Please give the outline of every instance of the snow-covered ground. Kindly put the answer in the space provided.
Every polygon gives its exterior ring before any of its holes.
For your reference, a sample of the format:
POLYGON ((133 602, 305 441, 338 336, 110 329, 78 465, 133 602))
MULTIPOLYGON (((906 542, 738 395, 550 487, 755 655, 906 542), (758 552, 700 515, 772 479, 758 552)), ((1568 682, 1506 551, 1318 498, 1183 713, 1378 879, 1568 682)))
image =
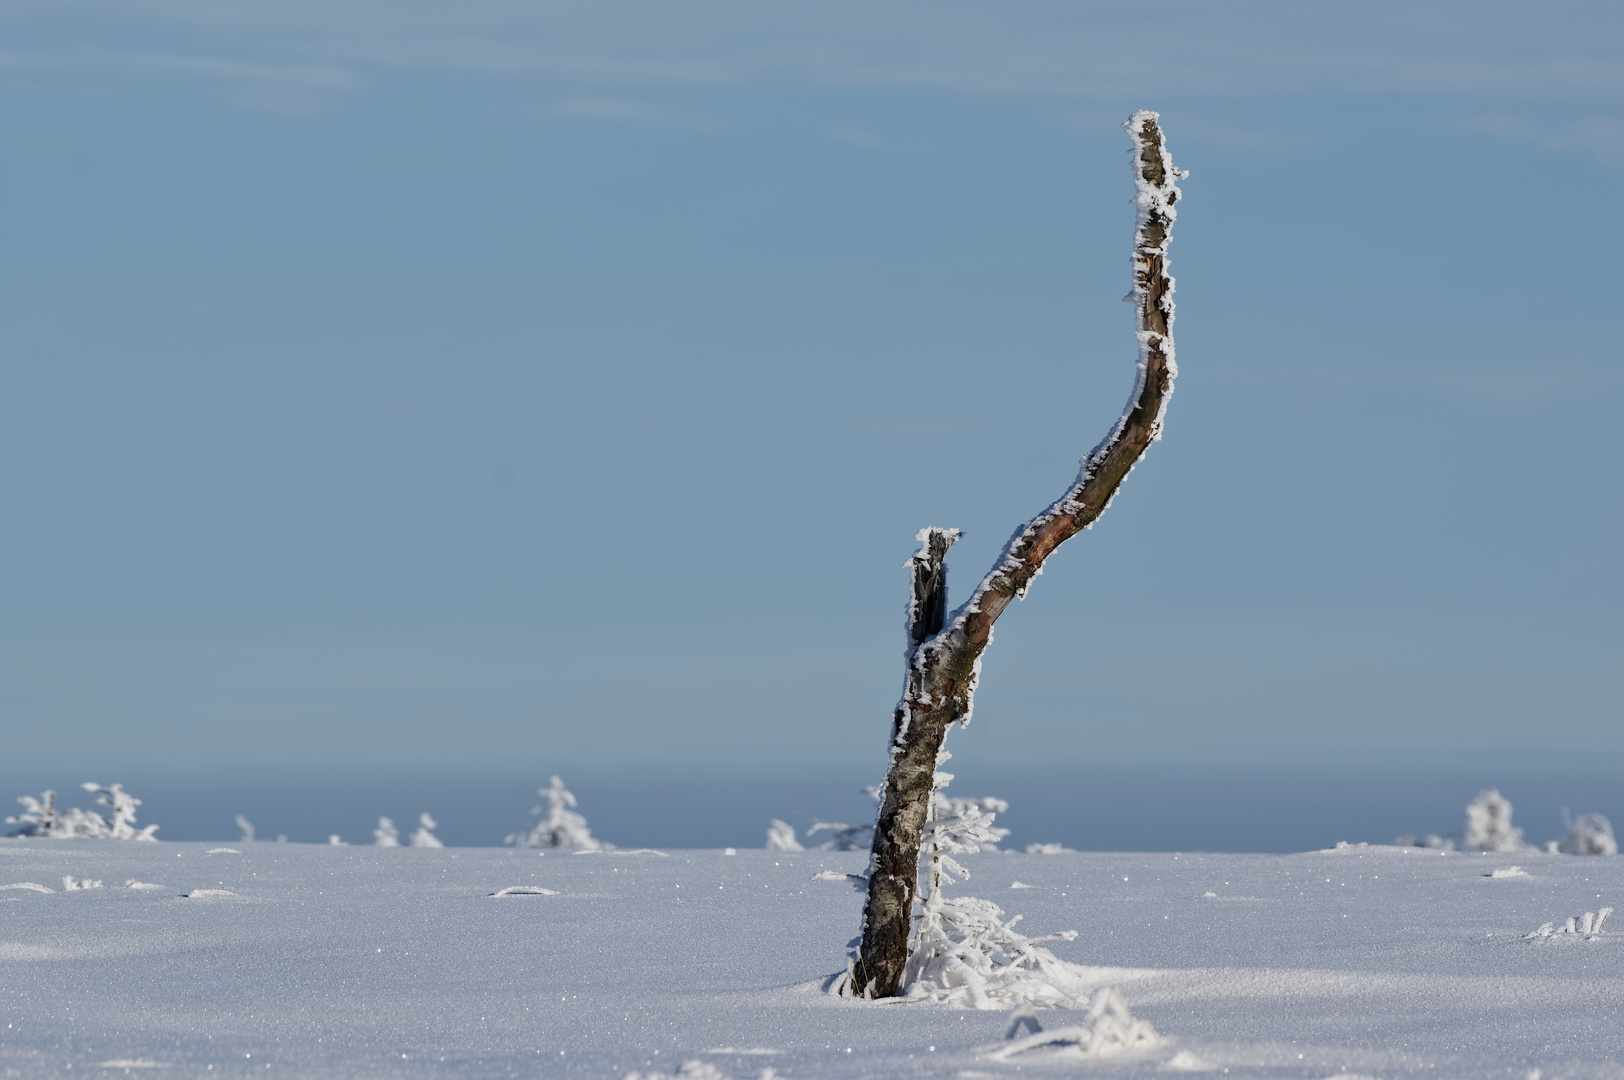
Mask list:
MULTIPOLYGON (((37 840, 0 840, 0 886, 37 885, 0 891, 0 1076, 91 1075, 374 1077, 678 1074, 702 1077, 981 1077, 1029 1074, 1160 1075, 1185 1067, 1236 1077, 1427 1076, 1624 1077, 1624 916, 1595 934, 1523 935, 1624 898, 1624 862, 1615 857, 1461 854, 1379 847, 1294 855, 1084 854, 963 856, 975 878, 953 892, 996 900, 1032 935, 1076 928, 1079 938, 1049 946, 1063 958, 1088 965, 1164 1038, 1156 1049, 1101 1060, 989 1056, 1009 1025, 1006 1014, 831 999, 816 986, 844 965, 844 945, 857 931, 861 896, 849 878, 865 865, 862 853, 669 851, 572 854, 511 850, 37 840), (64 890, 64 879, 101 881, 102 888, 64 890), (514 885, 550 891, 492 896, 514 885), (1517 863, 1526 874, 1490 876, 1517 863)), ((1078 1023, 1078 1014, 1038 1012, 1046 1029, 1078 1023)))

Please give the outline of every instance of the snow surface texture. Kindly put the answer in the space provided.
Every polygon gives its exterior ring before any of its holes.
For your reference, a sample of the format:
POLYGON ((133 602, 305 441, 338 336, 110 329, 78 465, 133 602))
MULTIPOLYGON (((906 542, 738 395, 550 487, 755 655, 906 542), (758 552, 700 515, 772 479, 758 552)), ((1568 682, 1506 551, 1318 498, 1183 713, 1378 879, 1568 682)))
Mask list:
MULTIPOLYGON (((956 857, 988 889, 1020 879, 1019 908, 1033 926, 1079 929, 1080 937, 1046 946, 1084 971, 1093 991, 1117 986, 1132 1017, 1159 1033, 1161 1044, 1064 1066, 1039 1063, 1064 1042, 1001 1059, 1012 1020, 1009 1013, 829 998, 818 987, 837 968, 864 896, 815 873, 861 873, 864 853, 672 852, 668 859, 608 852, 585 858, 547 850, 257 844, 211 855, 206 844, 23 839, 0 841, 0 885, 28 885, 0 891, 0 1077, 104 1076, 103 1062, 150 1062, 151 1076, 344 1078, 677 1076, 692 1061, 729 1080, 750 1080, 769 1067, 786 1080, 1054 1075, 1149 1076, 1206 1068, 1212 1077, 1320 1080, 1342 1074, 1376 1077, 1618 1077, 1624 1036, 1607 1003, 1624 997, 1624 937, 1612 918, 1585 936, 1582 913, 1623 906, 1624 860, 1519 853, 1527 877, 1490 878, 1506 857, 1372 846, 1289 856, 1130 854, 967 854, 956 857), (65 892, 55 886, 66 876, 106 887, 65 892), (1523 938, 1548 921, 1550 937, 1523 938)), ((1088 1026, 1086 1010, 1038 1010, 1042 1034, 1088 1026)))
MULTIPOLYGON (((612 851, 614 846, 592 837, 586 818, 575 810, 578 804, 576 797, 567 790, 560 776, 554 775, 548 788, 538 789, 538 793, 548 800, 547 809, 548 815, 527 833, 510 834, 504 842, 532 848, 570 849, 580 851, 612 851)), ((532 809, 532 815, 540 814, 543 808, 539 806, 532 809)))

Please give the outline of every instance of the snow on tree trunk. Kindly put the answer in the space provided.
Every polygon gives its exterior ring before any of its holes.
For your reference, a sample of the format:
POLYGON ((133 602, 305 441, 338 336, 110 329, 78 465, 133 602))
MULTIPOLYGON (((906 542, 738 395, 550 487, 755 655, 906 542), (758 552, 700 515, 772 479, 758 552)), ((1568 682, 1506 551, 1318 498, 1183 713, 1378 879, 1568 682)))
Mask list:
POLYGON ((992 570, 963 605, 948 615, 944 559, 959 530, 930 528, 920 531, 921 549, 906 563, 912 577, 904 694, 893 715, 890 760, 876 823, 860 947, 848 977, 851 994, 888 998, 899 992, 908 958, 909 931, 918 890, 920 844, 931 802, 938 756, 949 724, 969 722, 982 653, 991 640, 993 624, 1012 600, 1021 597, 1056 547, 1097 520, 1130 470, 1159 436, 1176 372, 1172 335, 1174 281, 1167 272, 1167 250, 1183 173, 1173 167, 1154 112, 1136 112, 1125 126, 1133 142, 1137 209, 1133 269, 1139 351, 1135 382, 1127 407, 1109 434, 1083 459, 1078 478, 1062 497, 1014 533, 992 570))

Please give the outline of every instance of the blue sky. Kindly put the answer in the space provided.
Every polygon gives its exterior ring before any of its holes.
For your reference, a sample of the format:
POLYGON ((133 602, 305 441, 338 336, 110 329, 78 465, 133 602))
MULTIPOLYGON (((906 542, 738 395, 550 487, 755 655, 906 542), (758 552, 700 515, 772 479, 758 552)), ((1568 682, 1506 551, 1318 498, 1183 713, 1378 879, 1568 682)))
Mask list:
POLYGON ((1097 527, 1060 550, 988 652, 976 721, 952 746, 979 761, 1359 762, 1593 760, 1624 751, 1616 679, 1621 663, 1618 187, 1624 156, 1623 18, 1612 5, 494 3, 15 3, 0 15, 0 703, 12 761, 456 765, 877 763, 900 679, 902 563, 922 525, 963 527, 949 578, 961 598, 1014 527, 1058 494, 1123 404, 1134 355, 1127 277, 1131 182, 1120 123, 1135 108, 1159 109, 1176 162, 1191 171, 1174 246, 1181 373, 1166 432, 1097 527))

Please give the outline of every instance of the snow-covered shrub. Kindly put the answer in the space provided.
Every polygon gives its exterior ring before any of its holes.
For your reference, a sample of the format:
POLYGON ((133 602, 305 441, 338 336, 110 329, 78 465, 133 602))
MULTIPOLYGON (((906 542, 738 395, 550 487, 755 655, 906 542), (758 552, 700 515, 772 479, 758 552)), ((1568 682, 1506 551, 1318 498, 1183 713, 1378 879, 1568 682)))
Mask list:
POLYGON ((108 836, 113 839, 144 840, 155 840, 154 833, 158 830, 158 825, 149 825, 139 829, 135 829, 136 809, 142 802, 124 791, 121 784, 116 783, 107 788, 93 782, 81 784, 83 790, 96 794, 98 803, 111 809, 112 817, 103 819, 106 823, 108 836))
POLYGON ((1563 853, 1575 855, 1618 855, 1618 847, 1609 819, 1598 813, 1583 814, 1577 819, 1567 820, 1567 814, 1564 809, 1564 818, 1569 829, 1569 836, 1557 845, 1557 850, 1563 853))
POLYGON ((1073 853, 1073 849, 1066 848, 1062 843, 1033 843, 1027 845, 1025 849, 1026 854, 1045 855, 1053 855, 1067 853, 1073 853))
POLYGON ((1449 851, 1454 851, 1454 841, 1435 834, 1428 834, 1423 837, 1418 837, 1413 834, 1408 834, 1395 838, 1393 845, 1403 847, 1416 847, 1430 850, 1449 851))
POLYGON ((997 813, 1007 812, 1009 805, 1006 800, 991 797, 969 798, 953 798, 942 796, 939 786, 933 797, 935 803, 933 827, 945 837, 952 837, 955 843, 974 844, 962 849, 966 851, 995 852, 1000 841, 1010 833, 1009 829, 990 825, 997 813))
POLYGON ((784 821, 777 819, 772 819, 767 830, 767 840, 766 849, 770 851, 787 852, 803 851, 804 847, 798 841, 793 827, 784 821))
POLYGON ((871 844, 873 829, 871 825, 849 825, 842 823, 825 822, 818 820, 808 829, 806 835, 810 841, 813 834, 821 832, 830 832, 831 838, 817 845, 817 850, 833 850, 842 851, 867 850, 871 844))
POLYGON ((386 816, 380 816, 378 825, 373 832, 375 846, 386 847, 394 847, 399 846, 399 832, 392 819, 386 816))
MULTIPOLYGON (((512 833, 504 839, 506 843, 529 847, 594 851, 613 850, 614 846, 592 836, 586 819, 573 809, 578 805, 576 797, 566 789, 561 778, 554 774, 549 788, 538 789, 538 793, 548 798, 548 816, 537 824, 527 833, 512 833)), ((531 810, 532 815, 541 814, 543 807, 537 806, 531 810)))
POLYGON ((20 826, 9 835, 18 836, 63 838, 96 838, 154 841, 157 824, 135 829, 136 809, 142 801, 131 797, 118 783, 106 788, 92 782, 81 785, 84 790, 97 794, 99 803, 113 810, 111 817, 77 808, 61 810, 56 807, 55 791, 45 791, 40 799, 23 795, 17 801, 25 807, 22 814, 6 818, 6 823, 20 826))
POLYGON ((1513 805, 1494 788, 1483 792, 1466 807, 1466 827, 1464 845, 1466 849, 1487 852, 1518 852, 1532 850, 1522 839, 1523 831, 1511 825, 1513 805))
POLYGON ((14 836, 60 836, 60 815, 55 807, 55 790, 47 790, 37 799, 32 796, 21 796, 16 800, 25 807, 23 813, 5 818, 6 824, 19 826, 7 835, 14 836))
POLYGON ((240 842, 251 843, 255 841, 255 825, 244 815, 240 813, 235 816, 235 822, 241 832, 240 842))
MULTIPOLYGON (((992 1010, 1020 1006, 1083 1008, 1089 1004, 1093 988, 1083 969, 1058 959, 1042 943, 1076 938, 1075 930, 1031 939, 1014 930, 1022 915, 1006 920, 1004 911, 992 902, 971 897, 945 897, 943 887, 955 878, 969 879, 969 872, 951 855, 991 850, 1009 831, 993 825, 995 813, 990 806, 1007 807, 1000 799, 949 799, 940 794, 953 775, 937 771, 929 819, 923 832, 919 881, 923 899, 910 939, 908 956, 898 993, 905 998, 961 1008, 992 1010)), ((851 966, 847 972, 830 983, 829 992, 857 996, 863 989, 851 985, 851 966)), ((951 756, 943 751, 939 762, 951 756)))
POLYGON ((102 880, 82 879, 76 879, 71 876, 63 876, 63 889, 68 892, 104 888, 102 880))
POLYGON ((410 844, 414 847, 439 848, 445 846, 431 831, 439 826, 429 813, 425 812, 420 815, 419 828, 410 836, 410 844))
POLYGON ((340 834, 334 833, 329 835, 327 843, 331 846, 348 846, 346 842, 342 840, 340 834))

